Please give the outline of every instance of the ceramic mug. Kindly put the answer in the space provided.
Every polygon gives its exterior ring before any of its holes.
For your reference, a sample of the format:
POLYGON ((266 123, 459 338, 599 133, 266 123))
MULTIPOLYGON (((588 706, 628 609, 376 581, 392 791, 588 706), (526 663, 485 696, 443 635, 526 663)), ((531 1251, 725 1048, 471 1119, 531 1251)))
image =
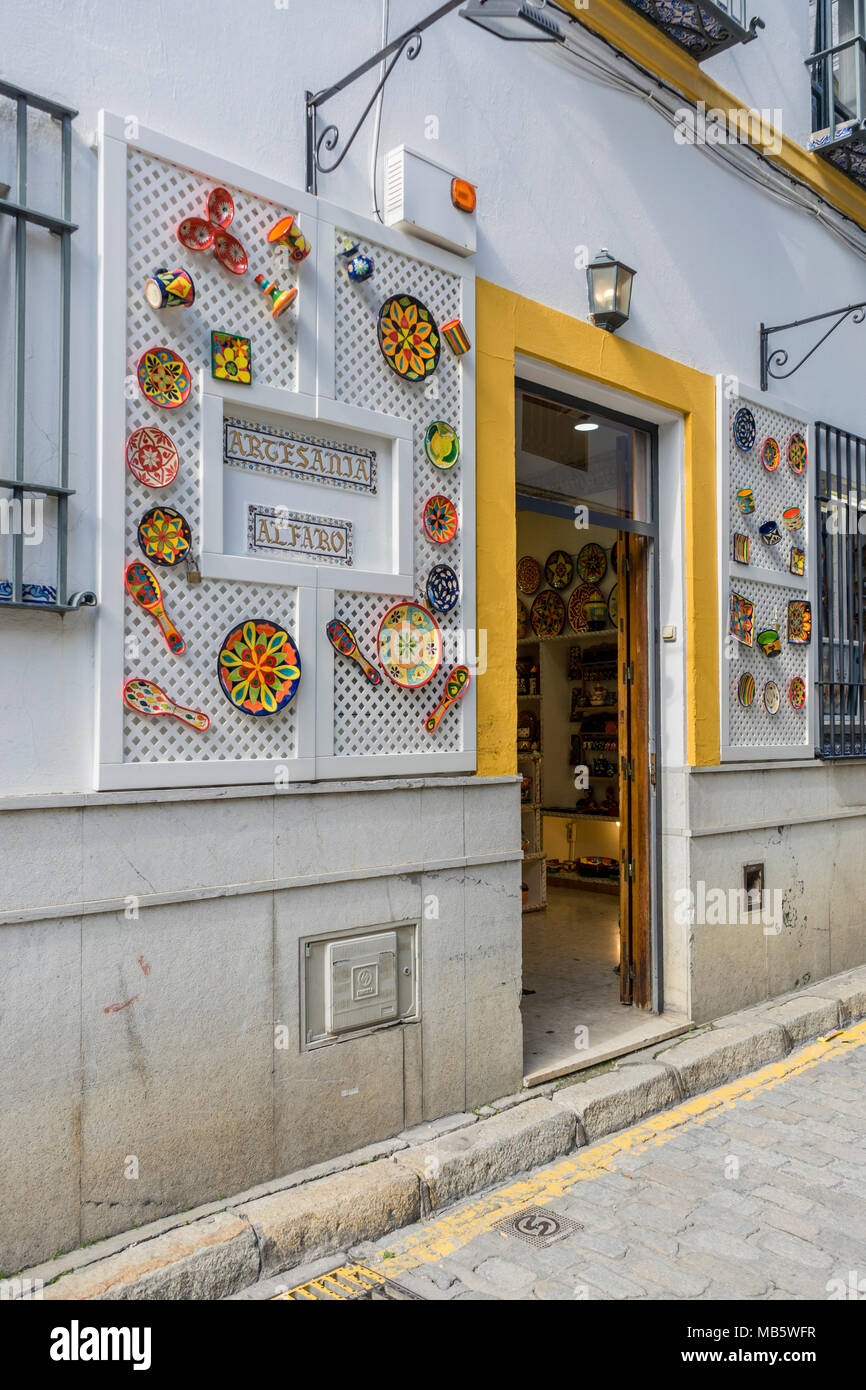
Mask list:
POLYGON ((765 656, 772 657, 779 655, 781 651, 781 643, 779 631, 774 628, 769 628, 760 632, 757 637, 757 642, 759 647, 765 656))
POLYGON ((267 234, 267 239, 270 243, 284 246, 288 252, 291 260, 296 263, 303 261, 312 249, 310 242, 301 232, 294 216, 290 215, 278 220, 270 229, 267 234))
POLYGON ((759 529, 761 538, 764 543, 769 546, 773 546, 779 543, 781 539, 781 533, 775 520, 771 520, 761 525, 759 529))
POLYGON ((158 268, 145 282, 144 291, 145 299, 151 307, 158 310, 175 307, 189 307, 195 300, 195 288, 192 278, 188 272, 182 269, 158 268))
POLYGON ((744 515, 748 515, 755 511, 755 506, 752 488, 742 488, 737 493, 737 500, 740 511, 744 515))
POLYGON ((783 513, 782 519, 785 526, 789 531, 793 532, 802 528, 803 524, 803 519, 801 509, 797 506, 786 509, 783 513))

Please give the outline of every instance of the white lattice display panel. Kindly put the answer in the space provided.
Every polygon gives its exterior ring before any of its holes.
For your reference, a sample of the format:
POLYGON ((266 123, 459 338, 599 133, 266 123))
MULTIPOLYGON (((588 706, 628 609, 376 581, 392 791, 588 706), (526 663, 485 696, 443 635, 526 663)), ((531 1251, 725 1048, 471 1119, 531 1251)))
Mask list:
MULTIPOLYGON (((788 602, 799 600, 812 601, 812 575, 815 559, 810 541, 813 454, 810 422, 775 403, 772 397, 750 392, 730 395, 720 390, 719 435, 721 454, 720 561, 721 581, 720 604, 723 636, 721 686, 723 755, 734 759, 802 756, 811 749, 813 685, 812 678, 812 645, 788 642, 788 602), (736 641, 730 634, 730 599, 733 591, 755 604, 752 647, 736 641), (745 452, 736 445, 732 426, 739 408, 747 407, 755 418, 756 434, 754 446, 745 452), (787 462, 788 443, 793 433, 800 433, 810 445, 806 473, 794 474, 787 462), (782 650, 777 657, 765 657, 757 642, 757 635, 765 628, 778 629, 782 650), (771 473, 762 464, 762 445, 768 437, 776 440, 782 453, 778 467, 771 473), (799 711, 792 706, 788 688, 796 676, 806 682, 807 702, 799 711), (752 705, 743 707, 738 694, 740 680, 746 672, 754 678, 755 687, 752 705), (734 560, 733 539, 736 532, 749 538, 749 565, 734 560), (783 539, 771 547, 761 540, 760 525, 775 519, 783 539), (768 712, 763 696, 767 682, 777 685, 781 702, 777 714, 768 712), (793 533, 784 526, 783 511, 799 506, 804 525, 793 533), (806 551, 804 575, 790 573, 791 547, 806 551), (744 487, 753 490, 754 512, 742 514, 736 494, 744 487)), ((812 603, 813 639, 816 614, 812 603)))

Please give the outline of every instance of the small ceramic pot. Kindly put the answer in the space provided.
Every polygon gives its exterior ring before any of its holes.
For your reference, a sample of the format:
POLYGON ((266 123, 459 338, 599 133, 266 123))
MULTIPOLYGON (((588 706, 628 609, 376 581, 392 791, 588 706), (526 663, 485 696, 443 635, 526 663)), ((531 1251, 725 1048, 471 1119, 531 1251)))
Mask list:
POLYGON ((766 545, 771 546, 778 544, 781 540, 781 533, 775 519, 762 524, 759 528, 761 539, 766 545))
POLYGON ((755 508, 754 498, 752 489, 748 488, 742 488, 737 493, 737 500, 740 511, 744 515, 748 515, 754 512, 755 508))
POLYGON ((144 295, 148 305, 157 310, 175 307, 187 307, 193 303, 195 298, 195 288, 192 278, 188 272, 181 268, 173 269, 159 268, 145 281, 144 295))
POLYGON ((584 618, 591 629, 598 629, 604 627, 607 619, 607 607, 605 603, 596 601, 590 601, 583 605, 584 618))
POLYGON ((782 519, 785 526, 791 533, 803 528, 803 519, 801 509, 797 506, 786 509, 783 513, 782 519))
POLYGON ((757 642, 759 647, 765 656, 770 657, 774 657, 779 655, 781 651, 781 644, 780 635, 777 629, 769 628, 760 632, 757 637, 757 642))
POLYGON ((374 263, 371 257, 360 250, 357 244, 347 245, 340 253, 343 260, 344 269, 348 279, 354 282, 361 282, 369 278, 374 272, 374 263))

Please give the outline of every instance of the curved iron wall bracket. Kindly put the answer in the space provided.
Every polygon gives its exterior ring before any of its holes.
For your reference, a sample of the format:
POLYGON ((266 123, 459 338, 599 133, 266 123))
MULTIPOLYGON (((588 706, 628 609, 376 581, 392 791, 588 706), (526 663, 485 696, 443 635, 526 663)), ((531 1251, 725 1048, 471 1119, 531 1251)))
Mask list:
POLYGON ((767 326, 762 323, 760 331, 761 371, 761 389, 767 391, 770 379, 786 380, 795 374, 836 330, 850 317, 854 323, 862 323, 866 317, 866 300, 864 302, 781 325, 767 326), (831 318, 835 320, 830 327, 794 366, 785 371, 789 358, 787 350, 779 348, 771 349, 769 340, 771 336, 810 324, 824 321, 831 318))

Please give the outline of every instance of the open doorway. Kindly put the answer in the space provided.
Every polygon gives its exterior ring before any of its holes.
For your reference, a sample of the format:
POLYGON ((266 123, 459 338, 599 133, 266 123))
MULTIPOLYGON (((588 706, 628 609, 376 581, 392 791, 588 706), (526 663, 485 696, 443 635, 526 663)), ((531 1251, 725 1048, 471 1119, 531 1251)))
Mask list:
POLYGON ((660 771, 656 766, 658 739, 656 428, 519 379, 517 384, 516 427, 518 636, 516 662, 524 911, 523 1004, 525 1077, 530 1084, 598 1063, 682 1030, 689 1020, 662 1013, 658 838, 660 771))

